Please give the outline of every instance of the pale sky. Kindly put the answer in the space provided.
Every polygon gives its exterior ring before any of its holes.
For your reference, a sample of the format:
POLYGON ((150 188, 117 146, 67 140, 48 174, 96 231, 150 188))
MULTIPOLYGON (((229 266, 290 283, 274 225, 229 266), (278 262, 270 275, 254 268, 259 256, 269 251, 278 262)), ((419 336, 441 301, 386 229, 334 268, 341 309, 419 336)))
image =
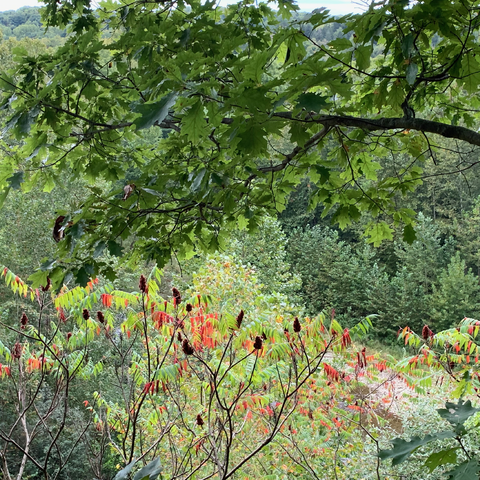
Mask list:
MULTIPOLYGON (((357 2, 353 2, 350 0, 297 0, 301 9, 305 11, 310 11, 316 8, 325 7, 329 9, 332 14, 360 13, 360 9, 357 2)), ((35 0, 0 0, 0 11, 11 10, 15 10, 23 6, 38 6, 43 4, 35 0)))

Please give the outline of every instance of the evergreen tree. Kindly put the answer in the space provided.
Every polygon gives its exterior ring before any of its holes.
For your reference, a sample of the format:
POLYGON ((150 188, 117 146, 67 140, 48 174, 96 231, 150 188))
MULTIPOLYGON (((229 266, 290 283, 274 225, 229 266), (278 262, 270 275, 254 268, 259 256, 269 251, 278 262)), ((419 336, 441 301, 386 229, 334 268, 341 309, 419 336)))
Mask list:
POLYGON ((458 323, 462 318, 467 317, 479 318, 480 313, 479 309, 480 305, 480 286, 477 279, 470 269, 466 269, 465 262, 460 256, 459 251, 452 258, 447 268, 443 269, 439 277, 438 287, 434 286, 433 293, 430 298, 430 313, 432 320, 431 327, 437 331, 447 329, 458 323))
POLYGON ((259 280, 267 293, 282 293, 294 299, 301 284, 300 276, 292 273, 292 267, 288 261, 286 248, 287 238, 278 221, 272 218, 266 217, 255 234, 249 234, 245 231, 238 232, 226 251, 232 254, 241 262, 255 267, 259 280))
POLYGON ((324 227, 316 227, 294 231, 289 240, 288 249, 290 262, 294 272, 299 274, 302 280, 301 295, 308 311, 312 314, 316 314, 323 310, 335 309, 336 317, 342 320, 345 325, 349 325, 367 315, 374 313, 371 300, 375 297, 379 282, 383 277, 382 269, 376 264, 373 250, 368 246, 363 244, 356 248, 339 238, 338 232, 324 227))

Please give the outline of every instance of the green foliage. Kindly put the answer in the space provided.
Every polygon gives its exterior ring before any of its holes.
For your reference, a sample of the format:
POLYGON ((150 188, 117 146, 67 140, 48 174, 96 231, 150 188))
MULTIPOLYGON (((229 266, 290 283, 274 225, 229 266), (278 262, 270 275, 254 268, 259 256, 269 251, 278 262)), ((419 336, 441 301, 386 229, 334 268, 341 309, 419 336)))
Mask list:
POLYGON ((311 313, 334 308, 338 317, 348 324, 373 313, 377 314, 374 331, 384 339, 392 339, 397 330, 406 325, 418 330, 427 322, 436 330, 447 328, 459 317, 474 316, 478 306, 480 292, 477 278, 467 270, 459 252, 455 253, 454 240, 442 238, 438 226, 428 218, 418 215, 417 238, 410 244, 397 240, 388 254, 389 261, 393 261, 393 274, 388 273, 382 253, 373 250, 361 243, 356 244, 341 239, 341 234, 328 228, 316 227, 292 231, 288 240, 287 257, 292 269, 302 279, 301 299, 311 313))
POLYGON ((277 291, 270 291, 261 284, 257 270, 240 262, 239 257, 216 254, 206 258, 204 264, 194 273, 189 292, 193 294, 210 295, 212 304, 220 313, 227 309, 237 311, 243 310, 253 316, 264 318, 266 314, 275 314, 281 317, 299 312, 299 307, 292 303, 290 297, 277 291))
POLYGON ((473 408, 470 400, 464 402, 460 400, 457 405, 451 402, 447 402, 445 405, 445 409, 439 409, 438 411, 439 415, 450 423, 454 428, 454 434, 464 434, 466 430, 463 426, 466 421, 473 415, 480 410, 477 408, 473 408))
POLYGON ((463 218, 460 218, 454 225, 458 232, 457 236, 460 250, 468 266, 474 270, 478 274, 480 271, 480 257, 479 253, 480 243, 480 233, 479 229, 480 213, 480 198, 476 197, 471 210, 463 212, 463 218))
POLYGON ((378 297, 377 290, 381 288, 384 279, 382 271, 375 262, 374 254, 371 248, 367 246, 355 248, 344 241, 340 241, 338 232, 326 228, 314 227, 293 232, 289 239, 288 250, 289 255, 288 259, 293 269, 302 279, 301 297, 309 312, 314 313, 319 311, 335 309, 336 316, 348 325, 355 323, 365 316, 377 312, 373 308, 372 302, 378 297))
POLYGON ((469 479, 474 478, 479 475, 480 465, 478 460, 470 460, 462 463, 450 471, 449 472, 450 475, 449 480, 465 480, 469 479))
POLYGON ((394 466, 408 459, 412 453, 422 446, 427 444, 433 441, 452 437, 454 436, 454 432, 443 432, 433 435, 428 435, 422 438, 418 437, 414 437, 409 441, 397 438, 392 441, 393 447, 391 450, 382 450, 379 455, 382 460, 392 459, 392 465, 394 466))
MULTIPOLYGON (((440 153, 449 152, 448 138, 479 146, 480 138, 475 128, 477 99, 477 41, 470 21, 477 13, 473 2, 434 5, 426 0, 406 9, 396 2, 386 2, 359 15, 334 18, 323 12, 293 17, 294 3, 282 3, 279 14, 265 4, 220 6, 195 0, 177 3, 119 6, 106 0, 96 11, 90 2, 47 0, 43 21, 51 27, 69 30, 63 47, 36 57, 19 52, 15 67, 1 74, 9 145, 20 141, 19 157, 1 166, 2 199, 12 184, 26 190, 35 185, 48 190, 58 184, 58 175, 67 173, 93 182, 102 179, 115 184, 100 188, 91 184, 91 194, 78 210, 68 212, 71 223, 57 251, 60 268, 85 281, 85 272, 114 274, 94 252, 100 243, 119 246, 109 252, 133 263, 153 259, 164 266, 174 253, 180 260, 200 249, 211 252, 223 246, 229 232, 239 226, 255 232, 264 215, 284 210, 288 195, 308 175, 312 184, 309 207, 323 206, 322 212, 343 228, 367 214, 364 228, 368 242, 377 245, 393 237, 397 227, 405 231, 405 240, 414 241, 415 212, 410 207, 398 206, 398 200, 422 185, 422 176, 440 153), (121 188, 135 184, 135 194, 124 195, 121 188), (148 137, 147 126, 161 131, 154 139, 148 137), (423 22, 434 11, 434 22, 423 22), (141 149, 134 148, 135 142, 145 142, 141 149)), ((3 15, 5 28, 23 28, 29 36, 26 12, 19 12, 26 18, 17 21, 14 13, 3 15)), ((459 155, 468 155, 467 148, 458 147, 459 155)))
MULTIPOLYGON (((160 460, 159 458, 156 458, 139 470, 138 470, 132 480, 155 480, 160 475, 162 470, 160 460)), ((130 463, 124 468, 115 475, 114 480, 127 480, 130 478, 130 474, 133 468, 138 462, 135 460, 130 463)))
POLYGON ((472 458, 470 453, 465 449, 464 444, 465 438, 469 433, 464 424, 480 410, 472 407, 471 402, 459 400, 458 403, 447 402, 444 409, 438 409, 438 415, 449 422, 453 429, 424 436, 423 438, 415 437, 408 441, 398 438, 392 440, 393 448, 389 450, 382 450, 379 455, 382 460, 392 459, 392 466, 397 465, 405 461, 415 452, 420 448, 433 442, 450 438, 458 443, 458 445, 437 451, 429 455, 424 465, 432 472, 438 467, 445 465, 456 465, 456 467, 447 471, 450 479, 464 480, 477 478, 480 467, 478 459, 472 458), (467 459, 458 463, 458 453, 463 452, 467 459))
POLYGON ((58 28, 53 28, 46 30, 41 20, 40 9, 37 7, 24 7, 17 10, 13 10, 0 12, 0 31, 5 39, 12 38, 19 40, 26 38, 42 40, 46 44, 52 45, 52 40, 57 46, 63 43, 62 37, 65 37, 66 31, 58 28))
POLYGON ((137 472, 133 480, 154 480, 160 475, 162 470, 160 460, 158 457, 137 472))
POLYGON ((129 475, 136 463, 136 461, 132 461, 126 466, 121 470, 118 472, 114 478, 114 480, 124 480, 128 479, 129 475))
POLYGON ((292 300, 296 300, 301 281, 298 275, 292 274, 292 266, 287 259, 287 238, 281 227, 279 222, 271 218, 265 218, 254 235, 243 231, 237 232, 229 243, 227 251, 243 264, 248 264, 254 267, 259 280, 262 285, 262 289, 270 294, 277 293, 284 294, 292 300))
POLYGON ((438 287, 434 286, 432 295, 430 299, 431 305, 430 314, 432 321, 431 326, 437 330, 443 330, 450 327, 456 318, 471 317, 476 316, 480 305, 480 287, 477 276, 476 278, 472 272, 467 270, 465 265, 465 261, 460 258, 458 251, 455 256, 451 258, 450 265, 440 273, 438 287))

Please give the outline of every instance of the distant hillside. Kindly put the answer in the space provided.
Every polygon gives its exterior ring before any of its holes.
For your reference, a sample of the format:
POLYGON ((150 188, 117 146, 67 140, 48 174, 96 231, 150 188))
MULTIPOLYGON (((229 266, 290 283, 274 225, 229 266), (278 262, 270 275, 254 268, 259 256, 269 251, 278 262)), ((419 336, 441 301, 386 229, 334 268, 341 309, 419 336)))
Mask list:
MULTIPOLYGON (((64 42, 61 39, 65 37, 66 31, 56 28, 50 28, 46 31, 41 20, 40 7, 23 7, 17 10, 12 10, 0 12, 0 31, 3 35, 4 39, 14 38, 20 40, 27 38, 36 39, 41 39, 48 46, 56 47, 64 42)), ((334 39, 343 36, 341 23, 331 23, 318 28, 312 34, 311 27, 307 24, 303 26, 306 33, 312 36, 312 39, 320 44, 325 44, 334 39)), ((304 12, 299 12, 293 15, 295 19, 300 20, 311 14, 304 12)), ((279 18, 280 23, 285 22, 283 18, 279 18)))
POLYGON ((0 29, 4 39, 13 38, 20 40, 26 38, 51 40, 45 43, 54 43, 58 44, 62 43, 61 38, 65 37, 66 31, 58 28, 50 28, 46 31, 42 23, 39 7, 23 7, 17 10, 12 10, 0 12, 0 29))

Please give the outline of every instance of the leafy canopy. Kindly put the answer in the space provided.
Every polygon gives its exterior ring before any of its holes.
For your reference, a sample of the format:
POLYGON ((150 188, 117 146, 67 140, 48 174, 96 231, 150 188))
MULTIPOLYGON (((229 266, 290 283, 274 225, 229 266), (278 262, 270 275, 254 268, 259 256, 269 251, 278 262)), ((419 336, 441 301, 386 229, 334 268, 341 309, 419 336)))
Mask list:
POLYGON ((86 179, 87 199, 74 211, 63 211, 65 236, 59 244, 58 257, 70 263, 54 263, 46 270, 57 287, 70 270, 82 284, 99 271, 113 275, 102 254, 155 259, 161 266, 174 254, 180 258, 191 255, 196 247, 212 250, 222 246, 229 228, 255 229, 262 215, 283 210, 286 197, 307 174, 313 183, 311 206, 323 203, 325 214, 333 208, 333 220, 343 227, 367 212, 371 219, 365 232, 374 245, 392 236, 394 226, 404 226, 404 239, 414 240, 413 210, 395 208, 395 197, 412 191, 421 181, 423 163, 434 155, 439 137, 452 138, 475 147, 480 144, 476 126, 480 72, 477 36, 480 15, 476 1, 383 1, 372 4, 364 14, 335 18, 320 10, 306 17, 290 17, 296 6, 289 0, 278 1, 278 12, 265 2, 254 5, 244 1, 223 8, 214 1, 183 0, 118 2, 104 1, 96 11, 89 0, 47 1, 43 16, 49 25, 70 30, 64 46, 54 52, 33 57, 18 49, 16 69, 0 74, 4 105, 10 113, 6 129, 23 144, 18 160, 1 163, 0 178, 4 190, 42 185, 49 191, 65 173, 86 179), (335 21, 344 25, 344 36, 325 43, 317 42, 316 31, 335 21), (394 173, 385 174, 378 159, 404 155, 394 173))

